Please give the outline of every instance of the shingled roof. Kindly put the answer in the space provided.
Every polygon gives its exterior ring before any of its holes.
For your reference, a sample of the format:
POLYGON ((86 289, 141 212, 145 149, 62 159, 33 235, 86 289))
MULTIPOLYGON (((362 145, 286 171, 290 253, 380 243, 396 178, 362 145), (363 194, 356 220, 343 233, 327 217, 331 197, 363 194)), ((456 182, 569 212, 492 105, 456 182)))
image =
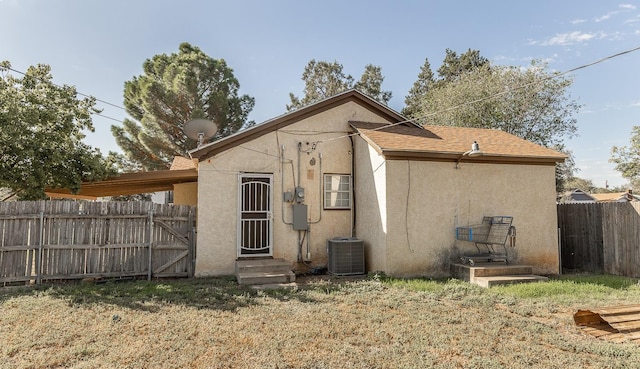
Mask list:
POLYGON ((466 152, 471 149, 471 145, 474 141, 478 143, 483 155, 472 159, 476 162, 542 164, 554 164, 565 160, 566 155, 562 153, 533 143, 500 130, 492 129, 470 128, 443 126, 433 126, 427 125, 422 127, 409 123, 403 123, 386 127, 384 123, 356 122, 350 122, 351 126, 382 155, 389 159, 411 159, 457 161, 466 152))
POLYGON ((190 156, 202 160, 271 132, 275 131, 348 102, 354 102, 378 115, 383 119, 394 123, 390 127, 382 128, 386 123, 350 122, 351 126, 367 141, 388 159, 404 159, 457 161, 463 153, 469 150, 473 142, 477 141, 484 155, 473 158, 474 162, 512 162, 534 164, 554 164, 565 160, 566 155, 519 138, 499 130, 437 126, 421 126, 413 123, 389 107, 355 90, 350 90, 277 117, 191 151, 190 156))

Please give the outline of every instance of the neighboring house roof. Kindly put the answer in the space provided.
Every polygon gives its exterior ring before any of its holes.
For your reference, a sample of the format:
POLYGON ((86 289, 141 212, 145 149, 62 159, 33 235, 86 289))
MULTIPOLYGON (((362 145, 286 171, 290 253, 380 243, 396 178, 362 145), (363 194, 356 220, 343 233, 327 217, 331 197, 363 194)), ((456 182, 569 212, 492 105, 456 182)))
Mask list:
POLYGON ((348 102, 354 102, 377 114, 383 118, 395 123, 398 122, 407 122, 406 118, 388 107, 356 90, 352 89, 334 96, 285 114, 231 135, 198 148, 190 152, 191 156, 200 160, 203 160, 224 151, 252 140, 263 135, 280 129, 304 119, 318 114, 348 102))
POLYGON ((193 182, 197 182, 198 177, 198 173, 196 169, 185 169, 183 170, 169 170, 145 172, 133 173, 125 173, 96 182, 83 182, 79 194, 73 194, 67 189, 46 189, 47 196, 55 198, 69 198, 90 199, 94 200, 99 197, 123 195, 128 195, 173 190, 173 185, 178 183, 193 182))
POLYGON ((640 201, 640 196, 633 194, 629 192, 617 192, 615 193, 606 193, 592 194, 591 196, 598 202, 609 202, 630 201, 640 201))
POLYGON ((456 160, 460 158, 462 154, 468 151, 475 140, 478 144, 483 155, 474 158, 474 162, 498 162, 509 163, 513 162, 537 164, 543 163, 554 164, 565 159, 567 155, 530 142, 500 130, 489 129, 426 125, 422 127, 406 124, 392 126, 385 128, 386 124, 362 122, 351 122, 352 127, 380 153, 388 159, 456 160))
POLYGON ((576 189, 572 191, 568 191, 562 196, 561 203, 592 203, 596 202, 595 197, 579 189, 576 189))

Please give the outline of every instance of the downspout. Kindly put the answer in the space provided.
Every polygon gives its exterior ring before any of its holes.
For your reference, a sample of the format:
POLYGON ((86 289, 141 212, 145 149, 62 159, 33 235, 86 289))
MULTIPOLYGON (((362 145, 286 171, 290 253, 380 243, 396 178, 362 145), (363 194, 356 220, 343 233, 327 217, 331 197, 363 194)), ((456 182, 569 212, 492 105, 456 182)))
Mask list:
POLYGON ((355 230, 356 222, 356 214, 355 209, 356 205, 355 186, 355 147, 353 137, 352 135, 348 135, 351 142, 351 197, 352 201, 351 208, 351 237, 354 238, 356 234, 355 230))
MULTIPOLYGON (((298 176, 297 178, 298 182, 297 186, 294 182, 294 188, 297 192, 297 187, 299 187, 301 180, 301 148, 302 142, 298 142, 298 154, 297 152, 298 162, 297 164, 298 168, 298 176)), ((302 251, 302 243, 304 240, 301 236, 301 232, 299 229, 297 232, 297 243, 298 247, 297 260, 299 262, 303 262, 302 251)))

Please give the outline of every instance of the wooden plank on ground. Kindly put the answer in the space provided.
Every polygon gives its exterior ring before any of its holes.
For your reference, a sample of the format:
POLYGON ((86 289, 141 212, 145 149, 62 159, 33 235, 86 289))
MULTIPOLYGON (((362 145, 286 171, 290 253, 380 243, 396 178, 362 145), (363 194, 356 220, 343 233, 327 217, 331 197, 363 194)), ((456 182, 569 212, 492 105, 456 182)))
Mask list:
POLYGON ((613 342, 620 342, 631 341, 640 344, 640 305, 622 305, 586 310, 578 310, 574 315, 574 320, 577 325, 582 326, 582 331, 597 338, 604 339, 613 342))

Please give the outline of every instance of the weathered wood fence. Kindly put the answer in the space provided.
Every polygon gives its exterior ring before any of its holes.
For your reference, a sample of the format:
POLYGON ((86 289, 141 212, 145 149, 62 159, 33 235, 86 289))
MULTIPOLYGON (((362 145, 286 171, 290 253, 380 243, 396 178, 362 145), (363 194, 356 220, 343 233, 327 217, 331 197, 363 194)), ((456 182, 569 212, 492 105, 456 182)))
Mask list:
POLYGON ((558 220, 562 265, 563 269, 636 277, 640 277, 640 202, 610 202, 604 203, 566 204, 558 205, 558 220))
POLYGON ((195 207, 162 205, 145 202, 85 202, 63 201, 35 201, 31 202, 0 202, 0 283, 31 282, 40 283, 44 280, 79 279, 91 277, 174 277, 193 277, 195 254, 195 207))

